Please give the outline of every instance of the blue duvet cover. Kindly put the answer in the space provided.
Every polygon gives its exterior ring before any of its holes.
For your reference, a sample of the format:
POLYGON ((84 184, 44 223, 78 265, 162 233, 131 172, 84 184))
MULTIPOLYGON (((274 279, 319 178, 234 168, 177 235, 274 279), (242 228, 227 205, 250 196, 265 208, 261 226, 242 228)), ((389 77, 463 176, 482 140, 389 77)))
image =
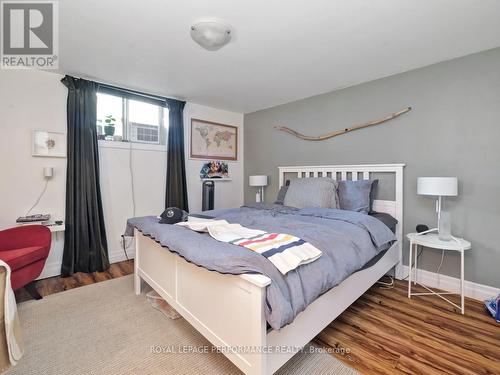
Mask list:
POLYGON ((278 329, 292 322, 297 315, 319 296, 340 283, 350 275, 361 268, 381 251, 386 250, 396 239, 391 230, 379 220, 366 214, 343 210, 320 208, 297 209, 279 205, 258 204, 239 208, 204 211, 203 215, 226 220, 231 223, 238 223, 249 228, 294 235, 312 244, 324 253, 318 260, 283 275, 264 257, 243 247, 217 241, 206 234, 201 234, 180 226, 158 223, 159 219, 154 216, 139 217, 128 220, 127 233, 131 233, 134 227, 188 261, 210 270, 228 274, 259 273, 267 276, 273 281, 267 288, 266 318, 272 329, 278 329))

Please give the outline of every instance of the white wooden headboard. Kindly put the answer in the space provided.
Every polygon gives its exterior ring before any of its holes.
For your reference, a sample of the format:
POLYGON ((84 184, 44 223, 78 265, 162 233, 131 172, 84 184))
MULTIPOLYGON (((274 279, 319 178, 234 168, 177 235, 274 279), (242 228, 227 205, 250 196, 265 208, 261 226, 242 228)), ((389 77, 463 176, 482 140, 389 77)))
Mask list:
POLYGON ((396 268, 396 277, 402 276, 402 247, 403 209, 403 169, 406 164, 372 164, 368 165, 337 165, 315 166, 293 166, 279 167, 279 188, 284 185, 286 176, 294 178, 306 178, 329 177, 335 180, 353 180, 370 179, 371 173, 394 173, 395 183, 395 200, 379 200, 375 199, 373 203, 373 210, 379 212, 384 212, 389 214, 398 220, 398 224, 396 228, 396 235, 398 240, 400 264, 396 268))

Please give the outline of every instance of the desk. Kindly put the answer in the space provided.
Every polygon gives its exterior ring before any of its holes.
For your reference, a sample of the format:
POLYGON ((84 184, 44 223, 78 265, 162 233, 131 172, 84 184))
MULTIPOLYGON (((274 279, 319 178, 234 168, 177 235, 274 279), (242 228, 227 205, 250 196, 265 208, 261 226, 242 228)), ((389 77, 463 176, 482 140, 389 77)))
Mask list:
POLYGON ((33 222, 29 223, 15 223, 19 226, 30 225, 43 225, 47 227, 53 234, 54 232, 57 239, 58 237, 58 233, 60 232, 64 232, 65 230, 65 225, 64 223, 59 225, 52 222, 47 223, 41 222, 33 222))

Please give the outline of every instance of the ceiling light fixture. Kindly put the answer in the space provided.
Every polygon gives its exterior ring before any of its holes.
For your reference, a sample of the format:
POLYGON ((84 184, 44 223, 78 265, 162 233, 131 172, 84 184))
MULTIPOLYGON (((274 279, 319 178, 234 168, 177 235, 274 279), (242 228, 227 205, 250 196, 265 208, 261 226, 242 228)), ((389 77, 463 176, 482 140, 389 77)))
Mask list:
POLYGON ((218 50, 231 41, 231 28, 229 25, 215 21, 203 21, 192 25, 190 33, 193 40, 204 48, 210 51, 218 50))

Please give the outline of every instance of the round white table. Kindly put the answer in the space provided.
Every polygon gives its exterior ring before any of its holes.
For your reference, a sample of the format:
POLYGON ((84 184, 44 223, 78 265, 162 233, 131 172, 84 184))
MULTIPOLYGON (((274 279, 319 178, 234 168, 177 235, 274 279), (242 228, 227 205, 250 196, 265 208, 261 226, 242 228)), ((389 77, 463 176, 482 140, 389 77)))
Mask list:
POLYGON ((460 310, 463 315, 465 310, 464 299, 464 252, 471 249, 471 243, 463 239, 454 237, 449 241, 440 240, 437 233, 429 233, 421 235, 417 233, 411 233, 406 236, 410 242, 409 257, 408 295, 408 297, 422 295, 436 295, 460 310), (461 260, 460 271, 460 290, 461 302, 460 306, 456 305, 443 295, 456 294, 451 292, 437 292, 419 283, 418 284, 428 290, 428 293, 412 293, 411 289, 412 281, 412 270, 415 273, 413 281, 415 286, 417 283, 417 262, 418 246, 422 246, 428 248, 432 248, 447 251, 452 251, 459 252, 461 260), (412 260, 414 247, 415 245, 414 258, 414 263, 412 266, 412 260))

